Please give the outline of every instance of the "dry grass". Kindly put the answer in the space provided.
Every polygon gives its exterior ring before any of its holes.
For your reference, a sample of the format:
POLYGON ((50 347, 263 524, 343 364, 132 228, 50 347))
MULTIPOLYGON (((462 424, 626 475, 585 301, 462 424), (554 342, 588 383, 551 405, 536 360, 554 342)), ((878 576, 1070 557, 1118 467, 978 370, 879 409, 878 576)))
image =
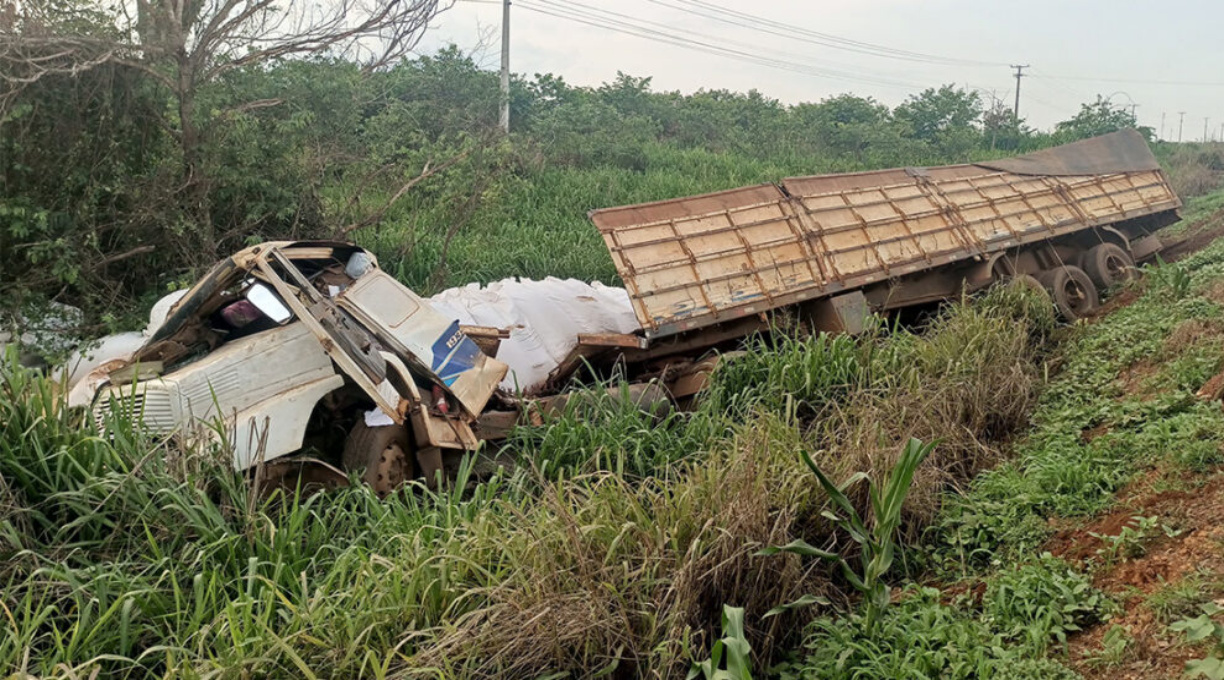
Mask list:
POLYGON ((1166 338, 1163 343, 1162 350, 1165 357, 1172 357, 1202 342, 1205 338, 1216 337, 1220 334, 1218 325, 1198 319, 1189 319, 1180 323, 1166 338))
MULTIPOLYGON (((921 336, 906 333, 869 340, 881 346, 873 355, 873 383, 822 405, 810 419, 798 405, 784 412, 756 410, 734 435, 663 481, 655 477, 636 484, 609 474, 550 483, 540 502, 516 514, 499 541, 497 564, 513 565, 505 579, 479 594, 486 602, 424 644, 403 675, 425 675, 423 668, 444 669, 469 678, 531 677, 567 670, 587 675, 615 666, 609 677, 682 678, 690 658, 708 648, 723 604, 746 607, 754 651, 762 661, 771 658, 776 645, 788 645, 812 611, 762 620, 764 611, 806 593, 837 594, 838 585, 822 564, 802 564, 798 557, 759 557, 758 549, 799 538, 836 550, 850 550, 820 513, 825 498, 796 455, 804 447, 839 480, 860 469, 881 480, 893 469, 903 442, 911 435, 940 444, 918 473, 906 507, 906 525, 912 537, 936 515, 942 494, 1000 459, 1009 437, 1027 424, 1038 384, 1036 330, 1045 326, 1018 318, 1015 306, 958 306, 921 336)), ((863 485, 852 490, 857 502, 866 505, 863 485)))
MULTIPOLYGON (((798 517, 794 507, 811 506, 811 487, 803 482, 793 442, 784 441, 796 430, 767 417, 669 486, 649 482, 634 487, 614 476, 553 484, 539 505, 517 518, 520 529, 506 538, 502 558, 516 566, 510 577, 487 593, 487 604, 457 622, 412 661, 414 666, 460 668, 470 678, 533 677, 560 669, 585 669, 591 672, 618 664, 614 677, 682 677, 692 650, 709 647, 709 622, 716 621, 723 602, 745 606, 757 621, 770 606, 828 587, 827 579, 802 571, 798 558, 760 558, 754 554, 764 546, 790 540, 798 517)), ((787 639, 778 618, 768 630, 757 630, 756 650, 764 659, 772 655, 772 645, 787 639)))

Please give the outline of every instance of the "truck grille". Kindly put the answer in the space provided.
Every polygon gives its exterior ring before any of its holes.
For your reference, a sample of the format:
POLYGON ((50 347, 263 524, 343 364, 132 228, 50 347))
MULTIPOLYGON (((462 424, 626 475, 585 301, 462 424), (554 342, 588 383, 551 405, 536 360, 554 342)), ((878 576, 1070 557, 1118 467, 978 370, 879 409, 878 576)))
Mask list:
POLYGON ((94 420, 99 432, 105 432, 108 418, 112 414, 140 423, 146 429, 153 432, 168 432, 174 429, 176 425, 171 393, 163 390, 146 388, 134 394, 122 394, 118 390, 111 392, 98 402, 94 409, 94 420))

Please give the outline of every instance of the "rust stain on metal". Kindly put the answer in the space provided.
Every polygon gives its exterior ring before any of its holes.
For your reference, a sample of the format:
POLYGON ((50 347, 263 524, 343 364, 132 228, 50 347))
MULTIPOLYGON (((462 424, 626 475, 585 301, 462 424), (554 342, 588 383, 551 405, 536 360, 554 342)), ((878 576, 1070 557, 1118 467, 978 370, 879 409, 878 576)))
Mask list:
POLYGON ((666 201, 592 211, 590 217, 603 236, 648 338, 694 329, 963 260, 987 258, 998 252, 1090 228, 1178 209, 1181 204, 1139 133, 1126 131, 1019 157, 977 164, 803 177, 666 201))

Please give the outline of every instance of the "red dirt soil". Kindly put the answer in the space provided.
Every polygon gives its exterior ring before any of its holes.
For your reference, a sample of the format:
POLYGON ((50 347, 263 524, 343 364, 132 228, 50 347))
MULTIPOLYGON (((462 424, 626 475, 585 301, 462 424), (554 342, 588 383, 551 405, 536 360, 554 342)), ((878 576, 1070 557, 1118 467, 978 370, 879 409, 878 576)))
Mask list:
MULTIPOLYGON (((1187 643, 1183 634, 1169 631, 1169 620, 1160 620, 1148 600, 1153 593, 1191 578, 1203 585, 1202 599, 1224 604, 1224 472, 1224 468, 1199 474, 1153 467, 1118 493, 1116 509, 1083 525, 1054 520, 1056 532, 1045 547, 1049 552, 1089 569, 1095 586, 1109 594, 1121 607, 1111 618, 1070 638, 1068 663, 1088 680, 1161 680, 1183 677, 1186 660, 1204 657, 1205 648, 1187 643), (1158 516, 1158 526, 1147 531, 1142 543, 1142 554, 1136 557, 1111 556, 1108 538, 1118 536, 1128 527, 1136 529, 1140 518, 1158 516), (1102 658, 1106 633, 1120 625, 1130 640, 1121 658, 1106 664, 1102 658)), ((1224 211, 1181 239, 1168 245, 1161 258, 1172 263, 1197 251, 1224 235, 1224 211)), ((1126 394, 1149 397, 1146 382, 1158 370, 1150 361, 1140 361, 1117 377, 1126 394)), ((1132 287, 1116 296, 1095 315, 1098 319, 1136 300, 1141 290, 1132 287)), ((1224 393, 1224 372, 1204 385, 1202 398, 1218 399, 1218 393, 1224 393)), ((1109 431, 1108 425, 1099 425, 1082 433, 1086 442, 1109 431)), ((1217 293, 1224 303, 1224 284, 1217 293)))
POLYGON ((1161 252, 1160 257, 1166 262, 1175 262, 1204 248, 1218 238, 1224 237, 1224 210, 1206 219, 1202 225, 1185 234, 1178 240, 1169 242, 1161 252))
POLYGON ((1159 621, 1146 602, 1151 593, 1191 576, 1207 575, 1224 579, 1224 471, 1201 475, 1165 472, 1154 468, 1120 492, 1118 509, 1083 526, 1062 528, 1045 547, 1055 555, 1093 569, 1093 584, 1112 596, 1123 608, 1108 621, 1090 628, 1070 640, 1070 663, 1088 679, 1133 680, 1179 678, 1187 660, 1202 657, 1202 650, 1186 644, 1182 635, 1168 630, 1168 622, 1159 621), (1160 524, 1143 539, 1144 552, 1140 557, 1107 559, 1108 543, 1103 537, 1118 536, 1125 527, 1136 527, 1138 517, 1158 516, 1160 524), (1121 665, 1107 666, 1091 662, 1103 652, 1102 638, 1114 626, 1122 626, 1132 641, 1121 665), (1163 527, 1179 534, 1168 536, 1163 527))

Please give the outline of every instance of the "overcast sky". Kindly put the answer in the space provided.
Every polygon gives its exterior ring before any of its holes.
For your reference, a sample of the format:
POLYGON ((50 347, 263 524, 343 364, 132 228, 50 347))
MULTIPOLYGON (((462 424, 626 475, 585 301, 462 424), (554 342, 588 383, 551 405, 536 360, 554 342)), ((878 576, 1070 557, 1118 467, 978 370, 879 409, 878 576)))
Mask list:
MULTIPOLYGON (((814 101, 847 91, 893 105, 926 87, 950 82, 991 92, 1011 105, 1015 84, 1009 64, 1031 64, 1021 88, 1021 117, 1041 129, 1071 116, 1098 93, 1124 105, 1136 103, 1139 122, 1159 130, 1165 113, 1165 138, 1177 139, 1178 111, 1186 111, 1184 139, 1201 139, 1206 116, 1212 137, 1220 137, 1224 120, 1224 2, 1205 0, 1124 1, 1120 0, 1031 0, 1022 3, 993 0, 659 0, 524 0, 512 9, 512 70, 521 74, 553 73, 576 85, 597 85, 614 78, 618 70, 636 76, 652 76, 655 90, 754 89, 785 102, 814 101), (639 28, 724 47, 807 72, 795 72, 684 48, 530 10, 564 13, 566 4, 600 23, 633 21, 639 28), (816 44, 804 30, 900 51, 939 57, 937 62, 885 57, 816 44), (774 28, 770 34, 751 29, 752 21, 719 22, 694 13, 716 14, 708 6, 721 7, 794 27, 796 31, 774 28), (599 8, 625 16, 598 15, 583 7, 599 8), (985 63, 948 63, 942 59, 985 63)), ((438 19, 420 47, 424 53, 454 42, 490 69, 499 65, 500 0, 461 0, 438 19)))

